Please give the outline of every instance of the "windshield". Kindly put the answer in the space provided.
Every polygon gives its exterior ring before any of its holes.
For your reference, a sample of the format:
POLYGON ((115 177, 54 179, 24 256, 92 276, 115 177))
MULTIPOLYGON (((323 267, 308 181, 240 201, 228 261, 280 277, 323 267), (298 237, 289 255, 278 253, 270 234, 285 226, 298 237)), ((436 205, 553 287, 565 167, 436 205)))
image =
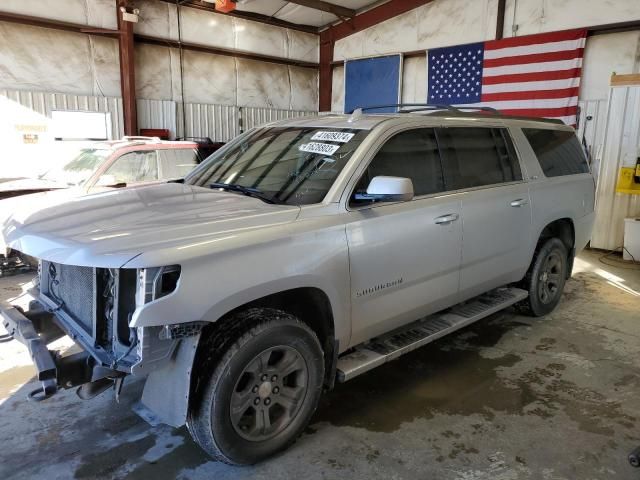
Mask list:
POLYGON ((278 127, 274 128, 260 128, 246 134, 242 140, 227 148, 213 154, 197 169, 184 180, 188 184, 215 188, 224 185, 244 187, 244 190, 251 189, 276 203, 299 205, 318 203, 322 201, 335 180, 357 148, 369 132, 355 129, 347 129, 303 127, 278 127))
POLYGON ((39 177, 46 180, 71 186, 81 186, 87 181, 100 165, 112 152, 107 149, 82 149, 74 159, 62 166, 50 170, 39 177))

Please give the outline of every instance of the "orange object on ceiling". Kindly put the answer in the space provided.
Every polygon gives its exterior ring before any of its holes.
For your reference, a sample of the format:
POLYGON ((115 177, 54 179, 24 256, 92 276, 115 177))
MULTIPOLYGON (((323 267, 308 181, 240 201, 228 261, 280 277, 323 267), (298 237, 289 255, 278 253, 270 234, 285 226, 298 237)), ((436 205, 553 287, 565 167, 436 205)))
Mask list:
POLYGON ((228 13, 234 11, 236 8, 236 4, 234 0, 215 0, 215 9, 223 13, 228 13))

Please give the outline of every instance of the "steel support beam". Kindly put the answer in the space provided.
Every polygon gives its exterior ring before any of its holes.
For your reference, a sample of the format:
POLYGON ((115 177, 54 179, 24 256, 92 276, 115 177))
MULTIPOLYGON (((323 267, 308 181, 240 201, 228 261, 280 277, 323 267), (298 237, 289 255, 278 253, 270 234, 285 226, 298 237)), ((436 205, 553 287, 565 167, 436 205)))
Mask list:
POLYGON ((123 20, 122 8, 129 9, 128 0, 118 0, 116 6, 117 22, 119 34, 119 50, 121 91, 123 103, 124 131, 125 135, 137 135, 138 128, 137 123, 137 110, 136 99, 134 41, 133 23, 123 20))
POLYGON ((116 30, 91 27, 84 25, 76 24, 43 18, 0 11, 0 21, 38 27, 42 28, 46 28, 76 33, 80 33, 117 38, 120 33, 116 30))
MULTIPOLYGON (((317 69, 319 65, 317 63, 285 58, 261 54, 251 53, 197 44, 182 42, 182 49, 186 50, 219 55, 227 56, 271 63, 317 69)), ((139 34, 134 35, 136 43, 156 45, 165 47, 180 48, 180 43, 177 41, 148 36, 139 34)))
POLYGON ((506 0, 498 0, 497 15, 496 32, 495 39, 500 40, 503 38, 504 34, 505 12, 506 8, 506 0))
POLYGON ((288 2, 313 9, 330 13, 342 18, 351 18, 356 16, 356 10, 345 7, 338 5, 333 4, 322 0, 288 0, 288 2))
POLYGON ((320 62, 319 69, 319 111, 331 111, 332 105, 332 90, 333 68, 332 64, 334 52, 334 47, 335 43, 330 33, 320 35, 319 57, 320 62))

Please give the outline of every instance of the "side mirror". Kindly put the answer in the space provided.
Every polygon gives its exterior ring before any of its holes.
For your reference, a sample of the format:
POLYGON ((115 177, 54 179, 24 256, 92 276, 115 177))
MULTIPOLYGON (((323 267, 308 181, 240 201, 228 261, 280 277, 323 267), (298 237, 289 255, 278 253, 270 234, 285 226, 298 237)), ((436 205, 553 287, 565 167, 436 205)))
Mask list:
POLYGON ((118 182, 117 178, 114 175, 107 174, 100 176, 95 185, 97 187, 107 187, 118 188, 125 187, 126 183, 122 182, 118 182))
POLYGON ((412 200, 414 196, 414 191, 411 179, 402 177, 382 176, 377 176, 372 179, 367 188, 367 194, 355 194, 355 200, 371 200, 385 202, 395 202, 412 200))

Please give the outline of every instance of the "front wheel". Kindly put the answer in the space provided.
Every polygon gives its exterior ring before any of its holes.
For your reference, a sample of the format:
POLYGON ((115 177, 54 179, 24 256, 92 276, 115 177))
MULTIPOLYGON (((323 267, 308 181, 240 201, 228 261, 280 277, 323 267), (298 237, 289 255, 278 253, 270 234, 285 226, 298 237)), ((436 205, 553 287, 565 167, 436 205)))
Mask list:
POLYGON ((197 399, 189 415, 188 426, 196 442, 214 458, 230 464, 243 465, 256 463, 285 448, 293 442, 307 425, 317 406, 322 389, 324 370, 323 352, 315 333, 305 324, 292 315, 273 309, 250 309, 231 320, 233 325, 248 325, 227 348, 222 357, 211 365, 203 365, 199 372, 197 399))
POLYGON ((568 255, 566 247, 560 239, 552 238, 547 240, 537 248, 531 265, 523 281, 523 286, 529 291, 529 297, 516 306, 524 313, 536 317, 548 314, 555 309, 561 298, 567 275, 567 263, 568 255))

